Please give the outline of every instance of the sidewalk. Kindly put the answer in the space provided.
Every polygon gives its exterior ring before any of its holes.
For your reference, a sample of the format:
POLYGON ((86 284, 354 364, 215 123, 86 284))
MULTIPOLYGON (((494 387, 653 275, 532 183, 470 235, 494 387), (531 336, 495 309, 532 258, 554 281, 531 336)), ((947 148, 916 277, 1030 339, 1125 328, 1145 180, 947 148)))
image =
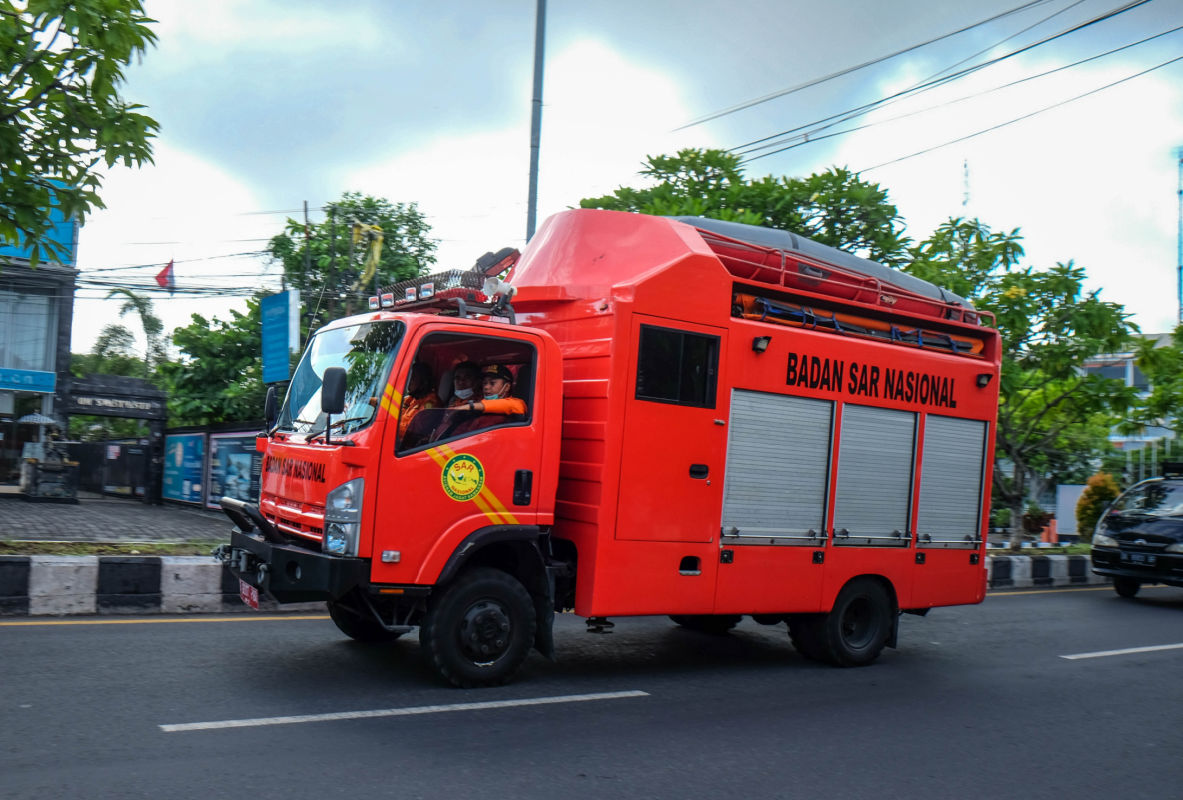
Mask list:
POLYGON ((0 540, 29 541, 125 543, 206 541, 228 539, 232 523, 222 512, 175 504, 147 505, 137 500, 86 494, 75 504, 31 502, 14 495, 0 495, 0 540))

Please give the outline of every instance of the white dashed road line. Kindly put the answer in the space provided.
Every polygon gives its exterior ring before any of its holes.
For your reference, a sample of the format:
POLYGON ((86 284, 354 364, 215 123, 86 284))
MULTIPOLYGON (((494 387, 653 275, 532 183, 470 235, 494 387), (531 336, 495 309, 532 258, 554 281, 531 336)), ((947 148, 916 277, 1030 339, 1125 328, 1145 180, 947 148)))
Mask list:
POLYGON ((1069 660, 1078 660, 1123 655, 1170 650, 1179 649, 1183 649, 1183 643, 1140 647, 1066 655, 1060 655, 1061 658, 1069 660))
POLYGON ((316 722, 406 716, 465 711, 471 711, 630 698, 650 696, 646 691, 630 691, 584 694, 510 700, 423 706, 402 708, 366 710, 319 714, 158 725, 163 732, 180 732, 293 724, 316 722))

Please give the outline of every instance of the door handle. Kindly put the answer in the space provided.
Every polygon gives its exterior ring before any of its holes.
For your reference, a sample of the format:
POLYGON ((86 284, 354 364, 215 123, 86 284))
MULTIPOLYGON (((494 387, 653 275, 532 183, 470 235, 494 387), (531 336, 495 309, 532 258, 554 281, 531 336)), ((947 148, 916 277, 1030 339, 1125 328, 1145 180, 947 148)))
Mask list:
POLYGON ((709 475, 709 466, 704 464, 691 464, 689 468, 689 476, 693 479, 706 479, 709 475))
POLYGON ((513 505, 524 506, 530 505, 532 496, 532 471, 523 469, 515 471, 515 477, 513 495, 513 505))

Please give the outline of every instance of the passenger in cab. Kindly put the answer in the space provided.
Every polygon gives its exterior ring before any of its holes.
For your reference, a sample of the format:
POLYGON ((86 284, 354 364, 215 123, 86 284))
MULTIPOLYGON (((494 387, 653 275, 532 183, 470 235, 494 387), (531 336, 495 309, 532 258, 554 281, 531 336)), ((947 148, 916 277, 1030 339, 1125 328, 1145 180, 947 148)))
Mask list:
POLYGON ((433 380, 431 370, 427 364, 420 362, 415 362, 411 368, 407 388, 402 400, 398 428, 398 432, 400 439, 406 431, 415 415, 426 409, 439 407, 442 403, 433 389, 433 380))
POLYGON ((480 388, 480 367, 472 361, 462 361, 453 368, 453 382, 452 395, 449 401, 448 408, 466 408, 471 401, 478 399, 477 392, 480 388))

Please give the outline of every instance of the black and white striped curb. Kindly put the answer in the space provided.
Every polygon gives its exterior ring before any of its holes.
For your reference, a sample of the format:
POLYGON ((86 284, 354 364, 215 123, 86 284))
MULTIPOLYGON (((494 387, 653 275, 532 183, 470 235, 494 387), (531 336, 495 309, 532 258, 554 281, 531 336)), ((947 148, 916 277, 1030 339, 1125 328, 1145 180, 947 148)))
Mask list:
MULTIPOLYGON (((238 581, 221 564, 206 556, 157 557, 153 556, 0 556, 0 616, 215 613, 246 610, 238 595, 238 581)), ((1087 555, 1048 555, 1044 556, 993 556, 986 558, 989 588, 1018 588, 1102 584, 1109 580, 1092 573, 1087 555)), ((282 608, 303 610, 324 609, 323 603, 303 603, 282 608)), ((264 607, 277 607, 263 600, 264 607)))

